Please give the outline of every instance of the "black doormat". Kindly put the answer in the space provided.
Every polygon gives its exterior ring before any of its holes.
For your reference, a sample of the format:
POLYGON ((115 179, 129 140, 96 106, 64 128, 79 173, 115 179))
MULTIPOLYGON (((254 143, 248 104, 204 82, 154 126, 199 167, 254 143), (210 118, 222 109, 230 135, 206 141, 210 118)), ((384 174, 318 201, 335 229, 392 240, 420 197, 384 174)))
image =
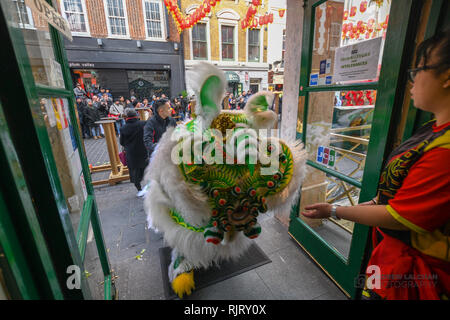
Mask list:
MULTIPOLYGON (((194 270, 195 291, 225 280, 263 265, 272 262, 267 256, 254 242, 243 255, 237 260, 230 260, 222 262, 219 266, 213 266, 207 269, 202 268, 194 270)), ((171 262, 171 247, 165 247, 159 249, 164 291, 167 300, 171 300, 179 297, 173 292, 168 275, 168 268, 171 262)))

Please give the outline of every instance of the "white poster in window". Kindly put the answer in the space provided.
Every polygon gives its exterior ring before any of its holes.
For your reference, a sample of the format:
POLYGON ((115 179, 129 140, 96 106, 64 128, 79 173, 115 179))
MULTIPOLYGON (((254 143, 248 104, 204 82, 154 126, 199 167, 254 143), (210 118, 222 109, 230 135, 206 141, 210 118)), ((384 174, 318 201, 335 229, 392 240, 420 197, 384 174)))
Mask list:
POLYGON ((365 80, 376 79, 377 74, 382 37, 360 42, 350 45, 342 47, 336 49, 335 54, 335 59, 333 79, 335 82, 348 81, 365 80))

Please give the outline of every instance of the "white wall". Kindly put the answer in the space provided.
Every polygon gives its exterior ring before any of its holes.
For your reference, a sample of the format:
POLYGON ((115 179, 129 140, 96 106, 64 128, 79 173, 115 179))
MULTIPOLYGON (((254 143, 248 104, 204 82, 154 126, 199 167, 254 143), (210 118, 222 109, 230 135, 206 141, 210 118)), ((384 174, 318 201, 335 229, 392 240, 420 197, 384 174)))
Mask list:
POLYGON ((286 0, 269 0, 269 5, 268 12, 273 14, 274 18, 274 22, 268 25, 268 38, 267 61, 270 65, 275 61, 280 61, 282 56, 282 41, 283 29, 286 29, 286 23, 287 11, 282 18, 279 16, 278 9, 286 9, 286 0))

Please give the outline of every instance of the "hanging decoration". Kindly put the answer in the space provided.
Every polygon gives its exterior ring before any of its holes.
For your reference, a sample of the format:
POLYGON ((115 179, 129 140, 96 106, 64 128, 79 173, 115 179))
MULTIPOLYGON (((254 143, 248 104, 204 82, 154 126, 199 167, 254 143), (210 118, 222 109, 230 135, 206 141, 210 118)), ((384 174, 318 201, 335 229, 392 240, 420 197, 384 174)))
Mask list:
POLYGON ((282 18, 284 16, 286 9, 280 9, 278 10, 279 16, 280 17, 282 18))
MULTIPOLYGON (((274 21, 274 17, 273 13, 266 13, 258 18, 255 17, 256 14, 258 10, 258 8, 261 4, 261 0, 252 0, 252 2, 249 7, 244 18, 244 19, 241 20, 241 28, 243 29, 252 28, 250 29, 256 28, 259 26, 263 26, 273 22, 274 21)), ((278 11, 281 18, 284 14, 285 9, 282 9, 278 11), (283 11, 283 13, 280 12, 283 11)))
POLYGON ((192 14, 185 16, 182 13, 179 7, 178 8, 177 0, 164 0, 164 4, 169 12, 172 16, 177 27, 178 32, 181 33, 185 29, 191 28, 208 14, 210 13, 212 8, 216 6, 216 4, 220 2, 220 0, 203 0, 201 5, 195 9, 195 10, 192 14))

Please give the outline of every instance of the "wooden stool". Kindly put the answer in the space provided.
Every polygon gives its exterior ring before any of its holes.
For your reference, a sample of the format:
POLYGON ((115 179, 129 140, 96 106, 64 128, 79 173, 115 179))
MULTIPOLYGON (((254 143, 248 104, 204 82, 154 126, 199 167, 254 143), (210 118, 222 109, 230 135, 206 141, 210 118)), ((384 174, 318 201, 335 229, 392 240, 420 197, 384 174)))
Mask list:
POLYGON ((105 134, 105 135, 110 163, 105 165, 97 166, 91 168, 91 173, 104 171, 111 170, 109 178, 105 180, 93 181, 92 184, 95 185, 107 184, 114 185, 118 182, 123 181, 129 179, 128 168, 121 163, 119 158, 119 154, 115 131, 114 123, 117 121, 108 117, 108 120, 103 120, 95 122, 97 124, 102 124, 105 134))

